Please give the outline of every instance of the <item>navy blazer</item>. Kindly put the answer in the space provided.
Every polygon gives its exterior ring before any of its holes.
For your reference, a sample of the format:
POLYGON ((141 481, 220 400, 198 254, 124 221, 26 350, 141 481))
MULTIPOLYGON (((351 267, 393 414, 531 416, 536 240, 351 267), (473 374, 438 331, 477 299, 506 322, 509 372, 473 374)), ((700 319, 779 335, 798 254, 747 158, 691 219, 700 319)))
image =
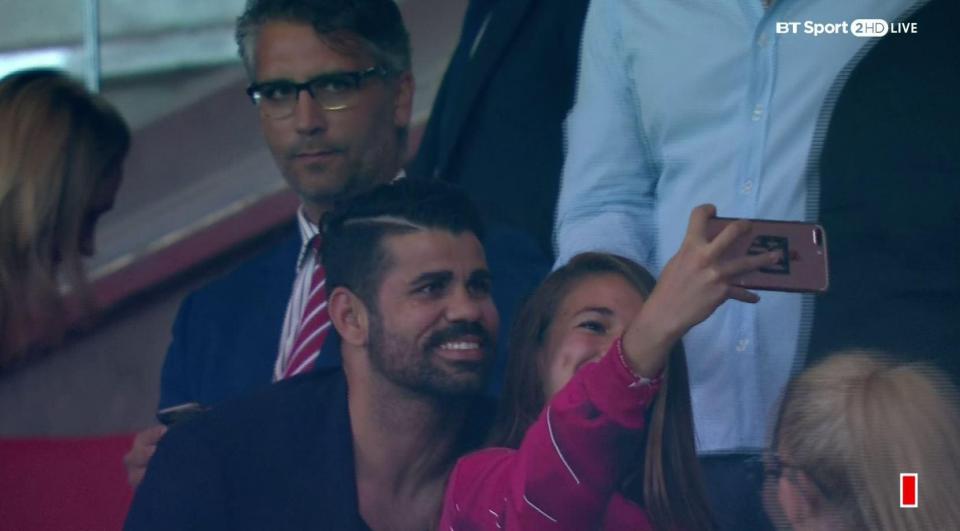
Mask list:
MULTIPOLYGON (((339 336, 330 334, 315 369, 242 398, 228 402, 196 418, 174 425, 160 442, 145 477, 136 493, 124 528, 131 531, 158 530, 293 530, 316 529, 347 531, 368 529, 359 514, 346 380, 340 362, 339 336)), ((493 402, 479 398, 472 407, 459 442, 463 454, 480 446, 493 419, 493 402)))
MULTIPOLYGON (((580 43, 588 0, 498 0, 493 8, 492 15, 472 58, 466 63, 453 62, 446 71, 415 159, 408 169, 411 177, 439 177, 461 185, 476 203, 488 224, 498 223, 527 233, 548 264, 552 263, 554 214, 563 162, 563 123, 574 99, 580 43)), ((471 47, 473 43, 460 41, 458 48, 471 47)))
POLYGON ((284 381, 242 399, 226 403, 202 416, 173 426, 159 444, 143 482, 137 490, 125 525, 126 530, 285 530, 324 529, 349 531, 368 529, 359 516, 345 376, 339 367, 321 367, 310 373, 284 381))
POLYGON ((271 383, 286 307, 292 290, 301 240, 294 224, 279 243, 242 264, 238 268, 189 295, 181 305, 172 332, 173 337, 162 369, 160 408, 191 402, 213 405, 271 383))

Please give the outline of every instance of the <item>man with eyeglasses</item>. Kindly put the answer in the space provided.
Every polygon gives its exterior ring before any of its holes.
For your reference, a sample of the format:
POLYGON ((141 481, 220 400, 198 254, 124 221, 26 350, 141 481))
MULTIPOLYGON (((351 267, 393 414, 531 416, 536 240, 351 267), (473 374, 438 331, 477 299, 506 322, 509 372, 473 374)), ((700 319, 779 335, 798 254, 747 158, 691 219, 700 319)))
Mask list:
MULTIPOLYGON (((410 65, 410 40, 396 4, 391 0, 249 0, 245 12, 237 20, 236 40, 251 83, 247 91, 258 112, 263 135, 283 177, 303 202, 296 217, 299 233, 189 296, 179 310, 162 373, 160 410, 186 411, 209 407, 253 389, 309 371, 319 364, 338 364, 336 357, 320 362, 320 353, 330 328, 325 295, 325 274, 319 259, 318 221, 336 204, 401 175, 414 88, 410 65)), ((131 485, 138 485, 166 427, 156 426, 139 433, 125 461, 131 485)))

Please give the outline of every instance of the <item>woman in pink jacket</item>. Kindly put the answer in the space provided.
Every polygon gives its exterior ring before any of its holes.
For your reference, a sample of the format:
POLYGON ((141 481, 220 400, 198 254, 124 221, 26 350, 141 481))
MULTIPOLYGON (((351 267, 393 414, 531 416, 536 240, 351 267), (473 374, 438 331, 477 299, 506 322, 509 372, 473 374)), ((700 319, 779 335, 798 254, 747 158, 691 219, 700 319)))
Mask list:
POLYGON ((656 289, 653 278, 643 268, 623 258, 599 253, 584 253, 550 275, 527 304, 517 321, 511 339, 512 352, 501 410, 492 439, 495 446, 461 458, 448 481, 440 524, 441 531, 562 529, 577 530, 709 529, 712 525, 696 459, 686 365, 679 338, 729 298, 752 303, 759 297, 732 284, 733 277, 777 261, 775 253, 724 260, 723 251, 750 227, 747 222, 736 222, 710 241, 706 234, 706 221, 716 213, 708 204, 693 210, 684 244, 664 269, 656 289))

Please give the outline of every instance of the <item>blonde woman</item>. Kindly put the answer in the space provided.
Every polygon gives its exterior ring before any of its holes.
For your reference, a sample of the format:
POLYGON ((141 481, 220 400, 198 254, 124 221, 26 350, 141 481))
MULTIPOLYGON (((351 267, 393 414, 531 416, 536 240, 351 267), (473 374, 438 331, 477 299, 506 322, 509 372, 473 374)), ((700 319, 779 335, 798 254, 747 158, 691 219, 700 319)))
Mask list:
POLYGON ((767 472, 773 481, 767 499, 777 521, 797 530, 937 530, 960 529, 960 505, 956 504, 960 485, 960 415, 957 392, 942 374, 930 367, 915 363, 896 363, 877 353, 853 351, 834 355, 800 375, 788 387, 781 409, 767 472), (918 473, 918 508, 900 508, 900 473, 918 473))
POLYGON ((61 285, 82 293, 84 285, 81 257, 93 253, 95 224, 100 215, 110 209, 122 177, 122 164, 129 147, 130 137, 128 127, 118 113, 101 98, 86 91, 83 86, 60 71, 40 69, 17 72, 0 80, 0 369, 19 357, 29 345, 39 339, 55 337, 63 325, 61 285))

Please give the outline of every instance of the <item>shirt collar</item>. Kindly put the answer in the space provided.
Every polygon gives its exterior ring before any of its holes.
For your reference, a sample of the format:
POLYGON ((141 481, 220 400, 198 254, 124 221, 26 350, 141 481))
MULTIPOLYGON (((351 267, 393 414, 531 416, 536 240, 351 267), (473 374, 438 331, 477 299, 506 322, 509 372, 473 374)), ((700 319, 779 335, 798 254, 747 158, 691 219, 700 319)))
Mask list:
MULTIPOLYGON (((307 251, 313 239, 319 235, 319 227, 307 218, 302 203, 297 211, 297 222, 301 239, 301 245, 297 263, 297 268, 298 272, 302 267, 308 255, 307 251)), ((406 178, 406 173, 402 167, 391 181, 391 183, 406 178)))
POLYGON ((299 231, 301 238, 301 245, 297 263, 297 270, 301 269, 305 261, 308 256, 307 252, 313 239, 319 235, 319 227, 307 219, 302 204, 297 211, 297 222, 299 231))

